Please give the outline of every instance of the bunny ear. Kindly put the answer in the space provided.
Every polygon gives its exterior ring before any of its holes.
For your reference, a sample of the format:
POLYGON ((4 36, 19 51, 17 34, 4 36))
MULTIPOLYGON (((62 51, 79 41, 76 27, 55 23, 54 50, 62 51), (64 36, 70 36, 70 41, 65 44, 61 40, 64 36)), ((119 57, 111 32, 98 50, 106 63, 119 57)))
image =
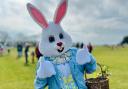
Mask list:
POLYGON ((42 15, 41 13, 37 8, 32 5, 33 4, 28 3, 27 6, 27 8, 31 16, 41 27, 45 28, 49 27, 48 26, 47 20, 46 22, 44 15, 43 17, 43 13, 42 15))
POLYGON ((59 24, 65 15, 67 10, 67 0, 62 0, 57 10, 56 11, 54 18, 54 22, 57 24, 59 24))

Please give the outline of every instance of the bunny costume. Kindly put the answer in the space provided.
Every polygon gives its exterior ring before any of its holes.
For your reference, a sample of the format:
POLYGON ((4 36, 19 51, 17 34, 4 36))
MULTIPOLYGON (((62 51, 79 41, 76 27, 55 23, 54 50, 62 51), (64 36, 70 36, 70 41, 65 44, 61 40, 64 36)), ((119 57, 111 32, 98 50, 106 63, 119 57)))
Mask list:
POLYGON ((27 8, 30 14, 35 21, 43 28, 40 42, 39 47, 40 52, 45 56, 41 57, 40 58, 37 65, 37 69, 35 81, 34 83, 35 89, 45 89, 48 85, 48 89, 87 89, 86 82, 84 79, 84 71, 86 71, 86 73, 91 73, 95 71, 96 69, 96 61, 93 56, 89 53, 87 48, 81 49, 72 48, 72 40, 70 36, 64 31, 60 24, 60 23, 64 16, 67 10, 67 0, 62 0, 58 7, 54 17, 54 21, 52 22, 47 23, 42 13, 35 7, 31 4, 29 3, 27 4, 27 8))

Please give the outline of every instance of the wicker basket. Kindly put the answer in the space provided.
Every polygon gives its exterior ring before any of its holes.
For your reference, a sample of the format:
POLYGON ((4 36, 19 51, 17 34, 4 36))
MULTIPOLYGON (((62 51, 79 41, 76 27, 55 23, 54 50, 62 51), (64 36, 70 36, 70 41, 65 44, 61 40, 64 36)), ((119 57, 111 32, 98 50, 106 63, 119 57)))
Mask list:
POLYGON ((88 88, 89 89, 109 89, 109 79, 105 78, 92 78, 85 80, 87 81, 86 84, 88 88))
MULTIPOLYGON (((85 74, 86 84, 88 88, 89 89, 109 89, 109 79, 106 77, 101 76, 101 77, 96 78, 92 78, 88 79, 87 76, 86 72, 85 74)), ((102 73, 102 67, 98 62, 97 64, 99 67, 102 73)))

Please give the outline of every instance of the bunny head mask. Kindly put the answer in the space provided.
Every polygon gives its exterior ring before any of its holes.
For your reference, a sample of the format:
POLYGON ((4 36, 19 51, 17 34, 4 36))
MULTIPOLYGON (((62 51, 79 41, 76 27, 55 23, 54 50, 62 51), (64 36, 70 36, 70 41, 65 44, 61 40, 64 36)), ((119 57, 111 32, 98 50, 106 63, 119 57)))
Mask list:
POLYGON ((31 16, 35 21, 36 22, 41 26, 43 30, 42 29, 41 39, 39 45, 39 49, 42 54, 46 56, 57 56, 61 55, 67 51, 69 50, 69 49, 72 45, 72 40, 70 36, 64 31, 60 24, 60 23, 65 15, 67 10, 67 0, 62 0, 57 9, 55 14, 53 22, 50 22, 48 23, 45 18, 43 14, 35 7, 31 4, 29 3, 27 4, 27 8, 31 16))

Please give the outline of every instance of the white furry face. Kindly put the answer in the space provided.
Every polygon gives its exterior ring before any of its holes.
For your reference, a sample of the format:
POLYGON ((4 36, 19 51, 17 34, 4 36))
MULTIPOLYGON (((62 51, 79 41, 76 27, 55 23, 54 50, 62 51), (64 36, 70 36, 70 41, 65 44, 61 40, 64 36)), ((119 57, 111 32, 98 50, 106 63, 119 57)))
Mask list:
POLYGON ((39 49, 42 54, 46 56, 58 56, 64 53, 69 50, 69 49, 72 45, 72 40, 70 36, 62 29, 60 25, 54 23, 50 23, 48 27, 49 28, 43 29, 41 39, 39 46, 39 49))
POLYGON ((68 4, 67 0, 62 0, 59 5, 56 11, 54 16, 54 20, 53 22, 48 24, 47 21, 44 16, 36 7, 29 3, 27 4, 27 8, 31 16, 34 20, 38 24, 43 28, 41 40, 39 45, 39 49, 42 54, 46 56, 58 56, 69 50, 69 49, 72 45, 72 40, 70 36, 65 32, 63 30, 60 25, 59 25, 65 15, 67 11, 67 2, 68 4))

